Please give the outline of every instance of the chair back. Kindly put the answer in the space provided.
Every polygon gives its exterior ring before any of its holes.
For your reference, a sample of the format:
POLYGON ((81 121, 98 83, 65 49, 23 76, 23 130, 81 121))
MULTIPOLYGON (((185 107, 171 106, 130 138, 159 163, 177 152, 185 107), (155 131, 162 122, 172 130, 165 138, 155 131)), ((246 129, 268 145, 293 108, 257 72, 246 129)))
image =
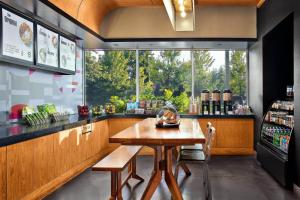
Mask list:
POLYGON ((212 123, 210 122, 208 122, 207 125, 206 129, 206 133, 204 134, 208 135, 211 127, 212 127, 212 123))
POLYGON ((205 144, 204 149, 205 159, 206 161, 210 160, 211 154, 212 142, 214 138, 216 131, 217 130, 213 127, 210 127, 209 131, 207 135, 205 144))

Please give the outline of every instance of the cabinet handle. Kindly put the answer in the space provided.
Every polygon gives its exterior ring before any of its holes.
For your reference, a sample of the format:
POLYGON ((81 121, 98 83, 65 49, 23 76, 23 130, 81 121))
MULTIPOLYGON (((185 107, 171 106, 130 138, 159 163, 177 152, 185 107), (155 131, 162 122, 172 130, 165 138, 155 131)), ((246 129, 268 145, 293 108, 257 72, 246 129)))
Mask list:
POLYGON ((92 131, 92 124, 88 124, 83 126, 82 127, 82 134, 85 134, 93 132, 92 131))

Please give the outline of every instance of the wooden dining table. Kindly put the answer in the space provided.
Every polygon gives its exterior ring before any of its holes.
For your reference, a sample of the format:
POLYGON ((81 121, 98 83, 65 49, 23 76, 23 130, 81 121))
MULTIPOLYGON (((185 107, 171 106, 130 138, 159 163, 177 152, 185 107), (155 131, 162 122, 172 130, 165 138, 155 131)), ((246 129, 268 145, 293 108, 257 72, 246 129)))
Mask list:
MULTIPOLYGON (((178 146, 183 145, 191 145, 201 143, 205 143, 205 137, 201 129, 197 119, 181 119, 180 122, 179 128, 156 128, 156 118, 148 118, 143 120, 111 137, 109 140, 112 143, 120 143, 124 145, 141 145, 148 146, 154 149, 154 166, 152 174, 147 186, 142 196, 141 200, 150 200, 162 180, 163 171, 166 183, 174 200, 179 200, 183 199, 182 195, 172 170, 172 165, 173 149, 178 146)), ((189 170, 185 165, 183 170, 189 170)))

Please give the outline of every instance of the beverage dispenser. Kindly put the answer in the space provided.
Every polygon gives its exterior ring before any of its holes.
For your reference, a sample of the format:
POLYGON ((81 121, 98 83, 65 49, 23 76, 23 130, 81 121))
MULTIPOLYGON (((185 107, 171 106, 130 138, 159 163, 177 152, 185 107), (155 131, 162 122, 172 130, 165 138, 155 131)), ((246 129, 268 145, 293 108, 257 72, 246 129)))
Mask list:
POLYGON ((231 114, 233 113, 232 104, 232 91, 229 89, 227 89, 223 91, 223 95, 224 109, 224 114, 231 114))
POLYGON ((212 112, 214 115, 218 115, 221 114, 221 91, 219 90, 214 90, 212 93, 212 112))
POLYGON ((201 100, 202 108, 201 106, 202 110, 202 114, 204 115, 206 115, 210 114, 210 94, 209 90, 203 90, 201 93, 201 100))

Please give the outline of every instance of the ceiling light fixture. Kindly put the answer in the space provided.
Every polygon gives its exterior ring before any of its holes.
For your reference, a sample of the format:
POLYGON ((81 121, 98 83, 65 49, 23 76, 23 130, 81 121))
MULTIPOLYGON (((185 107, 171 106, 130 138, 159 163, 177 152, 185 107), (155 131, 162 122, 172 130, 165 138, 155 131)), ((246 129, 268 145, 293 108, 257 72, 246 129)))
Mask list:
POLYGON ((184 0, 178 0, 178 4, 180 5, 184 5, 184 0))

